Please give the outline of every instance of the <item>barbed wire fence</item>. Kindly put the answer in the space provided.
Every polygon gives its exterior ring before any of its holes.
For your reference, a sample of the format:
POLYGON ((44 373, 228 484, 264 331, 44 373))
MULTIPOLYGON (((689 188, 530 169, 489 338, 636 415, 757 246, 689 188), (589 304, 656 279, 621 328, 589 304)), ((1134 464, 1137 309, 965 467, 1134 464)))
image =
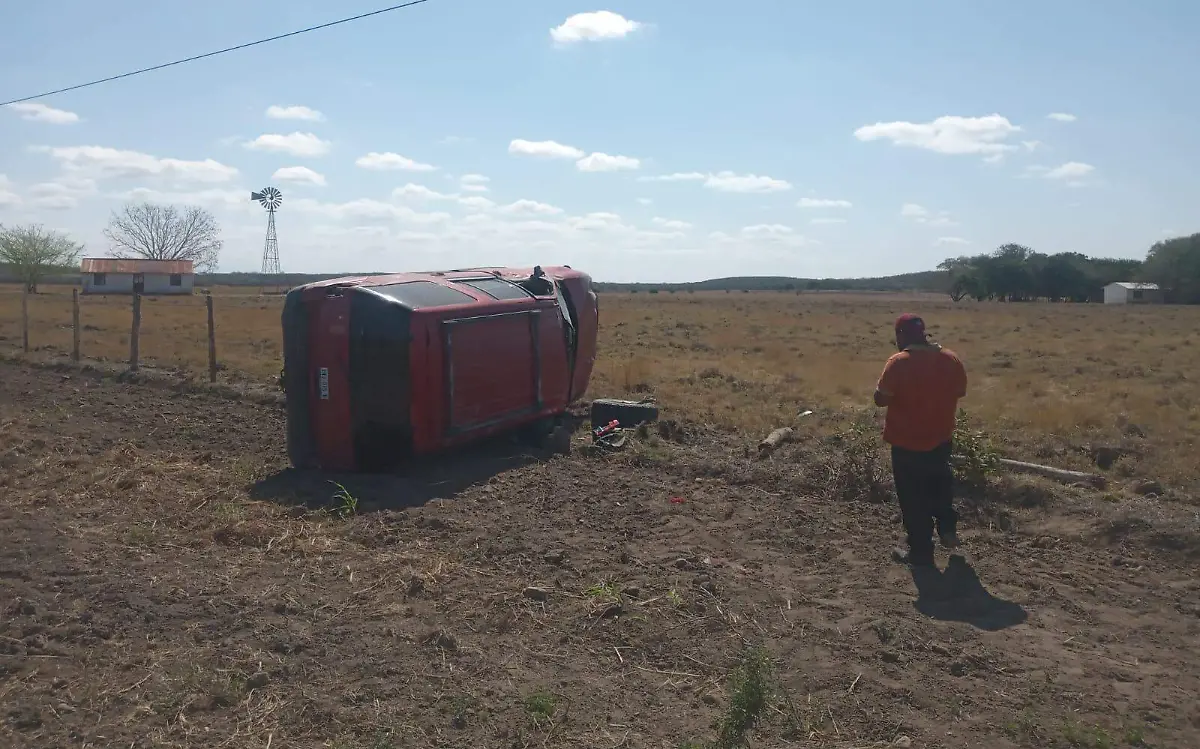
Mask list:
MULTIPOLYGON (((168 365, 206 376, 212 384, 226 368, 217 356, 218 303, 209 289, 193 294, 83 294, 78 286, 70 289, 69 296, 62 285, 32 293, 22 285, 0 285, 0 345, 17 338, 21 352, 27 355, 43 352, 65 356, 77 364, 85 359, 124 363, 130 372, 137 372, 144 366, 168 365), (153 350, 148 363, 145 350, 147 327, 151 327, 153 350)), ((223 297, 227 327, 235 337, 250 327, 246 312, 276 308, 269 297, 246 295, 223 297)), ((269 339, 255 343, 248 339, 235 342, 241 347, 252 347, 242 358, 257 358, 263 367, 277 366, 276 347, 269 339)))

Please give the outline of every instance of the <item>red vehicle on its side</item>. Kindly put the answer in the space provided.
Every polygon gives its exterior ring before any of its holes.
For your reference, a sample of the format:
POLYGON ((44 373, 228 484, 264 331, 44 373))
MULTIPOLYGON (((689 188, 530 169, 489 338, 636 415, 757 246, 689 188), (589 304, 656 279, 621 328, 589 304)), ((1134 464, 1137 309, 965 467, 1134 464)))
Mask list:
POLYGON ((597 298, 587 274, 566 266, 528 269, 491 268, 339 278, 296 287, 287 294, 282 315, 288 454, 294 467, 342 471, 380 470, 390 467, 409 456, 431 454, 521 426, 550 423, 586 392, 595 358, 598 320, 597 298))

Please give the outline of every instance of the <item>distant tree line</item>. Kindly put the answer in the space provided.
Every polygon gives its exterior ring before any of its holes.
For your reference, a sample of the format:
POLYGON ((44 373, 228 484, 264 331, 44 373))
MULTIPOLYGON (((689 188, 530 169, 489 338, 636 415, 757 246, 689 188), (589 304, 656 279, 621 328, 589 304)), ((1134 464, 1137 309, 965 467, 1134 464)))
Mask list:
POLYGON ((887 277, 839 279, 833 278, 815 279, 780 276, 730 277, 683 283, 624 283, 598 282, 594 285, 599 291, 618 292, 671 293, 705 291, 745 292, 754 291, 794 292, 801 291, 854 291, 905 292, 920 291, 943 292, 947 290, 947 274, 943 271, 924 271, 887 277))
POLYGON ((1144 263, 1135 259, 1118 260, 1089 257, 1080 253, 1068 252, 1051 255, 1036 252, 1021 244, 1004 244, 991 253, 947 259, 937 267, 950 273, 948 294, 956 301, 966 298, 1012 302, 1038 300, 1085 302, 1102 301, 1102 288, 1109 283, 1136 280, 1144 263))
POLYGON ((1200 233, 1158 242, 1149 249, 1146 260, 1094 258, 1074 251, 1047 255, 1020 244, 1005 244, 990 253, 952 258, 943 261, 938 267, 949 274, 948 293, 956 301, 966 298, 1012 302, 1039 300, 1080 302, 1097 302, 1103 300, 1103 287, 1111 283, 1137 281, 1155 283, 1162 289, 1168 303, 1200 303, 1200 233))

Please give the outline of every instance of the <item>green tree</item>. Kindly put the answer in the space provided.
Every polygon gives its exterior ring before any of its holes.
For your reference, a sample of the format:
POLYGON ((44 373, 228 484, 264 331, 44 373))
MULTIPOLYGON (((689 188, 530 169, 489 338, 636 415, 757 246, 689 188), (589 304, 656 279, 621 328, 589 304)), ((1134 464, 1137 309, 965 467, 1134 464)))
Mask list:
POLYGON ((1200 232, 1189 236, 1172 238, 1155 243, 1148 252, 1141 276, 1145 280, 1156 283, 1164 293, 1167 301, 1175 303, 1195 304, 1200 302, 1200 232))
POLYGON ((946 259, 937 267, 949 274, 949 294, 955 302, 970 296, 978 300, 995 300, 1012 302, 1037 300, 1086 302, 1102 300, 1102 287, 1115 281, 1127 281, 1138 277, 1142 262, 1130 259, 1091 258, 1080 253, 1066 252, 1047 256, 1020 244, 1010 243, 1001 246, 991 253, 946 259))
POLYGON ((24 225, 7 228, 0 226, 0 263, 6 264, 30 293, 37 293, 38 283, 51 272, 77 263, 83 248, 62 232, 46 229, 40 225, 24 225))

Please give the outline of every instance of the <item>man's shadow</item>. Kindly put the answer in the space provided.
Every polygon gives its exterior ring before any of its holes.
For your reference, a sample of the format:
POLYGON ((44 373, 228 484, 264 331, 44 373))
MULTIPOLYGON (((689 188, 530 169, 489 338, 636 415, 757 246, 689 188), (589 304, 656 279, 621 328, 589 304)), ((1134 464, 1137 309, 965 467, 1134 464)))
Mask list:
POLYGON ((953 554, 944 572, 934 567, 912 567, 912 576, 918 591, 918 598, 913 604, 919 612, 936 620, 963 622, 987 631, 998 631, 1026 622, 1028 614, 1020 604, 995 597, 985 589, 976 571, 962 555, 953 554))

